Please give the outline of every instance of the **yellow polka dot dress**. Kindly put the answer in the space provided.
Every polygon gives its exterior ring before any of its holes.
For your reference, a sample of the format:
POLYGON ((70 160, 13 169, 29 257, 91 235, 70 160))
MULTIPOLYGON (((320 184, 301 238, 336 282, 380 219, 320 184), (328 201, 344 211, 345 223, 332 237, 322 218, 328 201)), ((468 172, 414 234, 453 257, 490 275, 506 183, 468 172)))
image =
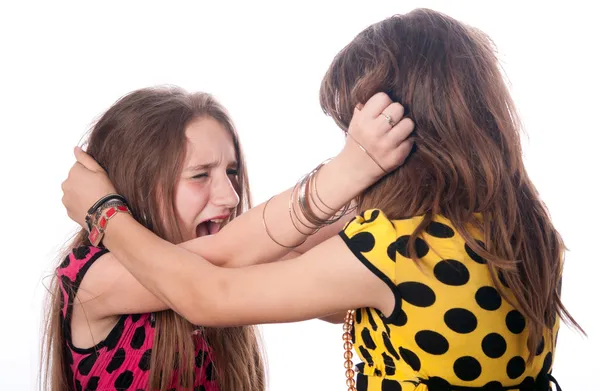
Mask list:
MULTIPOLYGON (((395 307, 389 318, 373 308, 356 309, 353 336, 356 351, 361 360, 356 381, 358 391, 451 391, 458 390, 509 391, 548 391, 555 342, 559 324, 558 317, 554 329, 547 331, 531 362, 527 364, 527 322, 520 312, 501 296, 494 286, 486 261, 472 251, 449 221, 441 216, 436 217, 416 242, 416 252, 420 262, 411 261, 408 251, 408 239, 422 221, 423 217, 389 221, 382 211, 375 209, 366 212, 349 223, 340 235, 349 248, 366 267, 389 286, 395 297, 395 307)), ((510 290, 504 284, 503 293, 512 302, 516 302, 510 290)), ((481 234, 471 232, 475 239, 482 240, 481 234)))

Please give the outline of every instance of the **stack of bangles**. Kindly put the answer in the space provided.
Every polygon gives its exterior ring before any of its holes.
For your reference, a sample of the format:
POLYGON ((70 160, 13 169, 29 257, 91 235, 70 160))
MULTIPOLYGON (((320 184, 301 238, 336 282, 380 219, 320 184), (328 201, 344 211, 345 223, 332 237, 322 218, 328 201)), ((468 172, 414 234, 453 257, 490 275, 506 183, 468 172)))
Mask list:
POLYGON ((132 214, 131 213, 126 200, 123 196, 116 194, 108 194, 97 201, 88 211, 85 218, 86 225, 89 233, 88 238, 92 246, 99 246, 103 238, 109 220, 119 212, 132 214))
POLYGON ((282 247, 289 248, 294 248, 304 243, 308 237, 316 232, 324 226, 332 224, 336 222, 344 216, 355 210, 355 208, 350 208, 350 202, 338 210, 330 207, 322 200, 317 189, 317 181, 319 170, 330 160, 326 160, 298 181, 292 190, 289 200, 288 207, 290 219, 295 229, 305 237, 300 243, 293 245, 284 245, 274 238, 267 225, 265 217, 265 213, 272 196, 265 204, 262 215, 263 224, 267 234, 273 242, 282 247), (313 207, 321 213, 332 217, 326 218, 322 218, 317 215, 313 209, 313 207), (303 219, 299 218, 302 214, 303 219))

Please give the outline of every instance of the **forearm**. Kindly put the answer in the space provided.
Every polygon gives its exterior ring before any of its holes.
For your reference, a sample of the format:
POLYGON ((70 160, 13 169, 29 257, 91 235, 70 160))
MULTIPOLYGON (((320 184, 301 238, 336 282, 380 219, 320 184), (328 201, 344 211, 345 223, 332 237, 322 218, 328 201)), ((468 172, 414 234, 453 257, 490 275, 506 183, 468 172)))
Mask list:
MULTIPOLYGON (((265 202, 250 210, 227 225, 217 234, 210 237, 205 237, 183 244, 183 247, 208 259, 215 264, 228 267, 239 267, 278 260, 291 250, 286 247, 301 243, 306 237, 298 228, 306 233, 311 231, 303 225, 311 225, 298 210, 296 216, 301 221, 295 220, 296 228, 290 215, 289 203, 293 187, 270 199, 265 212, 265 202), (267 226, 272 238, 266 232, 264 224, 267 226)), ((353 163, 341 155, 322 168, 315 181, 320 197, 330 209, 314 206, 310 196, 305 196, 312 210, 321 219, 330 218, 332 213, 328 214, 323 211, 340 209, 377 179, 362 173, 360 167, 353 167, 353 163)), ((336 224, 323 228, 322 231, 311 237, 302 245, 298 247, 298 252, 304 252, 338 232, 350 216, 345 216, 336 224)))

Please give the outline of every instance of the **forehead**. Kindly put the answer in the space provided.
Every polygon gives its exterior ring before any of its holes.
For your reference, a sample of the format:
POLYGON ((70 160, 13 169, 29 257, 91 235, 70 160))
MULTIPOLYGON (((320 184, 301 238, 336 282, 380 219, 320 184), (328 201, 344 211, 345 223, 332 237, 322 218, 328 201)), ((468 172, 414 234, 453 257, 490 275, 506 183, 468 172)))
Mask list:
POLYGON ((186 161, 194 161, 194 163, 201 163, 205 160, 209 161, 220 160, 234 161, 236 157, 232 136, 223 125, 212 117, 202 117, 192 120, 186 127, 185 132, 187 140, 186 161))

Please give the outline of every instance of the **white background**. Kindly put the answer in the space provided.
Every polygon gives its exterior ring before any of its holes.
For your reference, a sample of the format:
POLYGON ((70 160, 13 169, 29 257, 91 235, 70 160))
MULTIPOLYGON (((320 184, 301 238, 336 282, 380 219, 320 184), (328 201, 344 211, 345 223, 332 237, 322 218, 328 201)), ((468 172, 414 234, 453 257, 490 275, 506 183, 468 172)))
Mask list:
MULTIPOLYGON (((333 56, 363 28, 390 15, 423 6, 443 11, 490 34, 497 44, 530 138, 525 141, 526 164, 570 250, 567 259, 563 291, 565 303, 589 334, 586 340, 564 326, 560 336, 554 371, 564 390, 599 390, 600 382, 597 374, 600 350, 598 236, 598 111, 599 101, 598 22, 585 2, 508 2, 322 1, 317 5, 304 2, 236 3, 221 1, 153 4, 146 2, 20 2, 0 4, 0 182, 0 227, 2 271, 0 275, 0 390, 34 390, 38 369, 39 327, 44 277, 50 273, 58 248, 74 228, 62 207, 60 185, 72 163, 72 150, 92 121, 122 95, 137 88, 164 83, 177 84, 187 89, 213 92, 233 113, 246 151, 255 201, 259 202, 292 184, 299 176, 324 159, 335 154, 342 145, 342 134, 321 112, 318 103, 318 85, 333 56)), ((341 327, 315 321, 262 327, 270 366, 270 390, 344 390, 341 327)))

